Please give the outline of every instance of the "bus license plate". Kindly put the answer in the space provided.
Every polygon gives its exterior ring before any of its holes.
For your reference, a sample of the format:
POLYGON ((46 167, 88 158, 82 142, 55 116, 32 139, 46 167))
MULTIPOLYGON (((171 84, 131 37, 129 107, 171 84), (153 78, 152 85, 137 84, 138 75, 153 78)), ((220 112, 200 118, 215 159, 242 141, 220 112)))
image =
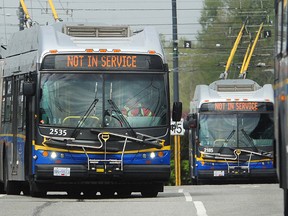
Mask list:
POLYGON ((214 172, 214 177, 216 177, 225 176, 225 172, 222 170, 217 170, 215 171, 214 172))
POLYGON ((70 176, 70 168, 60 167, 54 167, 53 174, 55 176, 70 176))

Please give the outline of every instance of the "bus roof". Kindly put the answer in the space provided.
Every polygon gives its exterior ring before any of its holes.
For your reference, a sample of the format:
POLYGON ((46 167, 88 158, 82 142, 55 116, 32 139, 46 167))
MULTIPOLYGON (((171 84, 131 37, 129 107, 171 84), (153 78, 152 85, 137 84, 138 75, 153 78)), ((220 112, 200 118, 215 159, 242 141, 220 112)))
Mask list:
POLYGON ((43 26, 36 25, 30 28, 14 33, 10 39, 6 50, 5 57, 9 57, 19 55, 19 54, 37 52, 37 63, 41 63, 41 59, 51 50, 55 50, 59 53, 83 52, 87 49, 93 50, 97 52, 101 49, 106 49, 109 53, 114 49, 121 50, 122 53, 131 53, 148 54, 148 52, 152 50, 163 59, 163 63, 167 63, 160 41, 159 36, 154 27, 141 27, 141 29, 134 30, 128 26, 99 25, 91 23, 59 22, 51 25, 43 26))
POLYGON ((227 79, 223 80, 218 80, 214 82, 209 85, 197 85, 195 91, 193 100, 190 103, 190 112, 195 113, 200 107, 203 103, 216 102, 242 101, 255 101, 270 102, 274 103, 274 96, 273 89, 271 84, 266 84, 262 87, 254 81, 249 79, 227 79))

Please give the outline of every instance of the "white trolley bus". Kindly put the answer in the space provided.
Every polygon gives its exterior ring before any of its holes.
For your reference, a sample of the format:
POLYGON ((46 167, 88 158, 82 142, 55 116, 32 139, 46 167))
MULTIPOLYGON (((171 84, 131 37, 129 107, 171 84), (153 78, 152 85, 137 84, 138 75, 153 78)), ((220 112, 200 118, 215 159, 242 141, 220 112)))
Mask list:
POLYGON ((140 192, 144 196, 157 196, 158 192, 163 191, 164 183, 170 179, 170 117, 168 67, 157 32, 150 27, 134 30, 127 26, 99 26, 95 25, 59 22, 49 26, 34 26, 14 34, 9 42, 4 60, 3 83, 2 118, 0 136, 0 179, 7 194, 18 194, 22 191, 33 196, 40 196, 51 190, 66 191, 73 195, 85 194, 94 195, 99 192, 103 195, 129 195, 133 192, 140 192), (134 101, 134 106, 141 104, 146 106, 135 116, 125 116, 121 111, 128 101, 134 101))
POLYGON ((194 97, 190 104, 190 113, 187 119, 186 128, 189 128, 189 150, 191 170, 191 176, 195 184, 202 180, 209 180, 239 178, 275 178, 276 172, 273 163, 273 142, 274 138, 273 131, 273 103, 274 99, 272 85, 267 83, 262 87, 252 80, 246 79, 227 79, 215 81, 209 85, 199 85, 196 87, 194 97))

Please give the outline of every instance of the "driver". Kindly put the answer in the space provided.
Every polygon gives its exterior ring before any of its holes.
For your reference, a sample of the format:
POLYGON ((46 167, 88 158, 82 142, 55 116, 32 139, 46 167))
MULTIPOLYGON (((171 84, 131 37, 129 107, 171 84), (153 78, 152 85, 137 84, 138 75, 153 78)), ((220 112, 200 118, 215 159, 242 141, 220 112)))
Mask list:
POLYGON ((152 116, 152 111, 147 108, 141 103, 139 101, 135 96, 129 96, 127 100, 125 105, 122 110, 122 114, 125 116, 129 117, 136 116, 152 116))

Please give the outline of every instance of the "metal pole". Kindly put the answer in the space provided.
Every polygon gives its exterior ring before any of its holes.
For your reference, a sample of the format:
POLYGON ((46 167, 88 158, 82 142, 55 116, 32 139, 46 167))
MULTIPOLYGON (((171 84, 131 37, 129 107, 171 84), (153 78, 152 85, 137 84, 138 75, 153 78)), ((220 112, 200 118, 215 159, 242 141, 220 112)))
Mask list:
POLYGON ((20 31, 24 30, 25 22, 25 16, 23 8, 20 2, 19 7, 19 29, 20 31))
POLYGON ((53 16, 55 21, 57 22, 60 21, 60 20, 57 13, 55 8, 54 5, 53 0, 48 0, 48 2, 52 11, 53 16))
MULTIPOLYGON (((178 70, 178 46, 177 25, 177 13, 176 0, 172 0, 172 28, 173 38, 172 36, 173 44, 173 92, 174 102, 179 102, 179 91, 178 70)), ((181 159, 180 156, 180 136, 176 135, 174 138, 174 143, 175 149, 174 160, 175 178, 175 182, 176 186, 177 186, 181 185, 181 181, 180 164, 181 159)))
POLYGON ((288 189, 285 188, 284 191, 284 216, 288 216, 288 189))
POLYGON ((178 183, 179 178, 178 175, 179 177, 178 168, 178 146, 177 141, 177 137, 175 134, 174 139, 174 163, 175 179, 175 186, 179 186, 179 181, 178 183))
POLYGON ((178 186, 182 185, 181 184, 181 156, 180 152, 181 154, 180 145, 180 135, 175 136, 178 138, 176 138, 177 140, 177 144, 178 158, 177 157, 178 161, 178 166, 177 164, 178 172, 178 186))
POLYGON ((173 44, 173 84, 174 88, 173 89, 174 102, 179 102, 179 92, 178 73, 178 45, 177 26, 177 15, 176 0, 172 0, 172 28, 173 38, 172 36, 173 44))

